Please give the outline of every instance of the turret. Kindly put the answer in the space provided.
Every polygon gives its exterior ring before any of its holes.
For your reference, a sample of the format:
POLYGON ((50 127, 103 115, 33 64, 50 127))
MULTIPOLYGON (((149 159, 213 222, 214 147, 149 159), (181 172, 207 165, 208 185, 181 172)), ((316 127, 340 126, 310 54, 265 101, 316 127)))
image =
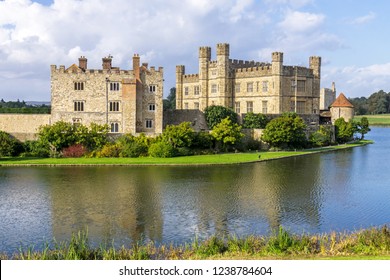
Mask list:
POLYGON ((102 64, 103 70, 110 70, 112 67, 112 56, 110 55, 107 57, 102 58, 102 64))
POLYGON ((81 56, 79 59, 79 68, 84 69, 82 70, 86 70, 87 68, 87 58, 84 57, 86 56, 81 56))
POLYGON ((283 53, 281 52, 273 52, 272 55, 272 70, 273 74, 280 74, 282 73, 283 59, 283 53))
POLYGON ((132 62, 133 62, 133 67, 134 75, 135 79, 140 79, 140 56, 138 54, 134 54, 132 62))
POLYGON ((314 76, 319 79, 321 75, 321 57, 317 56, 311 56, 309 59, 309 66, 313 71, 314 76))

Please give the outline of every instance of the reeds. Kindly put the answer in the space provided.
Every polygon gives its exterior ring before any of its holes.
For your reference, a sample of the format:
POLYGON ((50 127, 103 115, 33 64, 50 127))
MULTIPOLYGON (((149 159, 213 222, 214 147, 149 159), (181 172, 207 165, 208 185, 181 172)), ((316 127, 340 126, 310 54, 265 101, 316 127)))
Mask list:
POLYGON ((59 243, 53 240, 52 244, 45 243, 42 250, 34 250, 33 246, 19 250, 18 254, 11 256, 0 254, 0 259, 41 260, 145 260, 156 259, 160 260, 171 259, 257 259, 305 259, 330 258, 342 256, 349 257, 379 256, 385 258, 390 258, 390 229, 386 226, 379 228, 372 228, 351 233, 335 233, 316 235, 293 235, 281 227, 268 237, 260 236, 251 236, 244 238, 238 238, 234 236, 223 238, 213 236, 206 240, 200 242, 196 237, 193 242, 178 246, 168 245, 155 246, 152 242, 144 245, 139 242, 135 242, 128 247, 116 247, 112 245, 103 244, 93 249, 88 241, 88 231, 80 231, 72 236, 69 242, 63 242, 59 243))

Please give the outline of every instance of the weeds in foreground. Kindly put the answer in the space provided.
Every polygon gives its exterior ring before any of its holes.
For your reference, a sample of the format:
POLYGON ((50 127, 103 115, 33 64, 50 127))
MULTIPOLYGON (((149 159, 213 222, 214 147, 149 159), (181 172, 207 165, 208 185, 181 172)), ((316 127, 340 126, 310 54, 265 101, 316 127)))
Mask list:
POLYGON ((124 260, 172 259, 188 259, 233 258, 238 255, 241 259, 250 258, 309 258, 343 256, 390 256, 390 229, 386 226, 379 228, 372 228, 351 233, 333 233, 321 235, 293 235, 281 227, 268 237, 260 236, 251 236, 240 239, 235 236, 224 238, 213 236, 201 242, 196 238, 192 243, 181 246, 166 245, 156 246, 151 242, 145 245, 137 242, 127 248, 123 246, 119 248, 115 247, 113 243, 111 245, 103 244, 96 248, 91 247, 88 238, 88 231, 82 231, 72 235, 70 242, 64 242, 58 243, 54 240, 52 245, 45 243, 43 250, 34 250, 33 245, 23 249, 11 257, 0 253, 0 259, 39 260, 124 260))

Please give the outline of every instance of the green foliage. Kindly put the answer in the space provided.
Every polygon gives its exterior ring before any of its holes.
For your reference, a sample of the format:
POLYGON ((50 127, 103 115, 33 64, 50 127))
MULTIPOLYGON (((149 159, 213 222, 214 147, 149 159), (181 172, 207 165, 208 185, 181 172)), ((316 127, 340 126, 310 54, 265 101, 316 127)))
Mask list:
POLYGON ((22 143, 6 132, 0 131, 0 157, 11 156, 16 156, 20 154, 23 150, 23 146, 22 143))
POLYGON ((272 147, 284 149, 290 149, 301 148, 305 146, 307 142, 305 132, 306 126, 302 118, 301 118, 295 113, 286 113, 281 116, 272 120, 267 124, 262 136, 262 140, 268 143, 272 147))
POLYGON ((232 122, 234 123, 238 123, 238 118, 237 113, 235 113, 232 109, 224 107, 225 106, 215 106, 214 105, 207 107, 205 110, 205 118, 208 126, 211 130, 224 119, 228 117, 229 117, 232 122))
POLYGON ((26 141, 23 143, 24 149, 25 152, 21 156, 28 157, 40 157, 45 158, 50 156, 50 148, 48 144, 38 140, 35 140, 31 141, 26 141))
POLYGON ((263 114, 260 113, 256 114, 252 112, 246 114, 243 120, 243 128, 263 129, 265 128, 268 122, 268 118, 263 114))
POLYGON ((50 125, 45 125, 40 127, 38 133, 39 137, 39 141, 43 143, 44 146, 49 146, 51 150, 52 154, 57 154, 66 148, 75 144, 80 144, 89 149, 89 150, 93 150, 102 148, 108 141, 107 137, 108 131, 108 125, 100 125, 93 123, 88 127, 80 124, 76 125, 62 121, 60 121, 50 125))
POLYGON ((191 127, 191 123, 189 122, 184 122, 178 125, 167 125, 162 135, 162 141, 163 141, 169 144, 174 148, 178 148, 185 147, 189 148, 194 140, 195 134, 194 130, 191 127))
POLYGON ((224 150, 226 150, 229 145, 233 145, 241 139, 244 135, 241 131, 241 126, 240 126, 236 123, 232 122, 229 117, 225 117, 221 122, 214 126, 213 131, 212 129, 211 134, 219 144, 221 144, 224 150))
POLYGON ((332 134, 333 134, 331 126, 327 126, 321 125, 318 131, 317 131, 310 135, 310 142, 311 142, 313 146, 319 147, 328 146, 332 144, 332 134))
POLYGON ((170 144, 164 141, 160 141, 160 142, 153 143, 149 148, 148 152, 150 156, 160 158, 166 158, 173 157, 177 155, 177 150, 170 144))
POLYGON ((76 127, 70 123, 64 122, 65 121, 60 121, 52 125, 45 125, 40 127, 38 132, 39 140, 47 144, 51 147, 57 152, 61 151, 63 148, 68 147, 76 143, 76 138, 75 129, 76 127))
POLYGON ((163 100, 163 110, 176 109, 176 88, 174 87, 170 89, 170 93, 167 98, 163 100))
POLYGON ((363 115, 367 114, 371 115, 376 114, 386 114, 390 113, 390 93, 387 93, 382 90, 379 91, 372 94, 367 99, 366 97, 354 98, 350 99, 351 103, 354 105, 355 109, 355 114, 358 115, 363 115))
POLYGON ((214 138, 213 137, 210 133, 202 131, 201 131, 197 133, 196 132, 192 143, 192 147, 196 149, 211 149, 213 145, 214 138))
POLYGON ((367 118, 368 117, 362 117, 360 121, 358 122, 357 123, 357 132, 361 134, 361 138, 359 139, 363 140, 364 139, 364 135, 368 133, 368 132, 372 130, 369 127, 369 122, 367 118))
POLYGON ((119 157, 121 150, 120 146, 118 144, 112 143, 106 143, 101 150, 96 152, 95 155, 97 157, 104 157, 108 158, 115 157, 119 157))
POLYGON ((122 157, 134 157, 132 158, 143 156, 147 156, 148 154, 149 142, 151 141, 144 135, 146 134, 141 134, 137 137, 134 136, 130 134, 126 134, 117 139, 116 143, 120 148, 120 152, 119 156, 122 157))
POLYGON ((108 136, 109 129, 108 125, 100 125, 95 123, 91 123, 89 128, 83 125, 76 125, 75 129, 76 139, 76 143, 82 145, 86 147, 90 150, 93 150, 102 148, 108 141, 107 134, 108 136))
POLYGON ((354 133, 357 132, 357 124, 352 121, 346 122, 344 118, 340 118, 335 121, 336 139, 337 143, 345 143, 352 140, 353 138, 354 133))

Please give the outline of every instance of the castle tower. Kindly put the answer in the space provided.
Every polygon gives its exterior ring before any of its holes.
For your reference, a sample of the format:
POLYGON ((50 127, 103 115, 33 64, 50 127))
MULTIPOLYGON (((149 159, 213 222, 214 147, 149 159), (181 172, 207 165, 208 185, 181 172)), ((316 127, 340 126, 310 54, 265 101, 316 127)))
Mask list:
POLYGON ((225 43, 217 44, 217 63, 218 71, 217 69, 218 75, 218 88, 219 104, 225 107, 233 108, 232 101, 232 89, 231 82, 229 78, 229 54, 230 50, 229 44, 225 43))
POLYGON ((281 52, 273 52, 272 55, 272 72, 274 87, 274 95, 276 96, 275 101, 275 108, 278 108, 278 112, 283 112, 283 100, 282 102, 283 94, 282 90, 283 86, 283 81, 282 77, 283 71, 283 53, 281 52))
POLYGON ((209 65, 211 58, 211 47, 200 47, 199 50, 199 75, 200 97, 200 109, 203 110, 208 106, 209 106, 208 101, 208 89, 209 69, 209 65))
POLYGON ((183 77, 185 73, 185 66, 183 65, 179 65, 177 66, 176 67, 176 109, 179 110, 183 109, 183 77))
POLYGON ((138 54, 134 54, 132 61, 134 74, 134 78, 136 79, 140 79, 140 56, 138 54))
POLYGON ((314 80, 313 78, 312 92, 313 104, 312 113, 315 114, 319 113, 320 92, 321 87, 320 89, 321 68, 321 57, 317 56, 311 56, 309 59, 309 68, 313 70, 314 80), (318 108, 317 106, 318 103, 318 108))

